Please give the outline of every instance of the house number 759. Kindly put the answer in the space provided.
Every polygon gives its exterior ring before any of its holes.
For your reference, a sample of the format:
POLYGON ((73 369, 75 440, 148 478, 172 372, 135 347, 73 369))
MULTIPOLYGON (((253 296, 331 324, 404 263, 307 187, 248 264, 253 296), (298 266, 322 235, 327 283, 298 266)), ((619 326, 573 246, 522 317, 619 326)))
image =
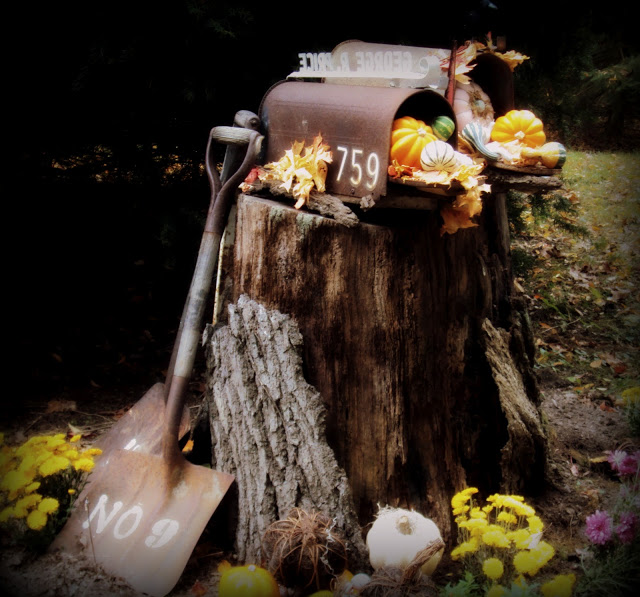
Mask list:
POLYGON ((363 149, 355 148, 351 148, 339 145, 335 148, 341 153, 340 165, 336 181, 341 181, 343 175, 349 175, 349 181, 354 187, 358 187, 364 182, 365 186, 370 190, 375 188, 378 181, 380 169, 380 160, 376 152, 371 152, 365 159, 363 149))

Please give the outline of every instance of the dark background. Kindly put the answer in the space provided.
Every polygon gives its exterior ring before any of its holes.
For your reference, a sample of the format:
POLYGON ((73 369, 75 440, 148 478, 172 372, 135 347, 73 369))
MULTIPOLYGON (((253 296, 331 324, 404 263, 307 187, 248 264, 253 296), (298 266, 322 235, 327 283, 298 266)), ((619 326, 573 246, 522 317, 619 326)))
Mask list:
POLYGON ((487 32, 506 36, 508 47, 531 57, 514 72, 517 108, 532 108, 553 131, 554 138, 572 147, 637 148, 622 132, 637 122, 638 72, 628 72, 629 58, 639 55, 634 20, 622 3, 537 0, 533 2, 494 0, 494 9, 481 0, 450 3, 333 3, 245 2, 114 0, 103 3, 72 0, 59 3, 38 2, 5 9, 5 119, 3 195, 7 267, 9 375, 18 390, 4 393, 4 402, 140 381, 145 385, 162 378, 190 279, 209 197, 208 183, 201 167, 209 128, 231 123, 237 109, 256 110, 269 87, 295 69, 299 51, 328 51, 347 39, 386 43, 449 48, 453 40, 482 39, 487 32), (622 65, 616 87, 597 105, 582 88, 586 75, 622 65))

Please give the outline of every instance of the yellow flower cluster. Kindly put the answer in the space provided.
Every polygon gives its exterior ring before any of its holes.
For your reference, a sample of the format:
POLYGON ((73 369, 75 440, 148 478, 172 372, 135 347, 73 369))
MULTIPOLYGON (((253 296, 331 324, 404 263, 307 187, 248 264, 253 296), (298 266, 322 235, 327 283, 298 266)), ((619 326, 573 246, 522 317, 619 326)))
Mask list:
MULTIPOLYGON (((508 593, 505 587, 512 583, 525 586, 528 578, 535 576, 551 559, 555 554, 553 546, 542 539, 544 525, 534 508, 527 504, 522 496, 494 494, 488 497, 485 506, 481 507, 474 503, 473 496, 479 491, 474 487, 465 489, 453 496, 451 506, 458 527, 459 543, 450 553, 453 560, 462 560, 486 578, 488 596, 499 597, 508 593)), ((570 596, 573 585, 571 575, 559 575, 541 587, 544 595, 570 596)))
POLYGON ((49 488, 56 484, 63 484, 68 497, 74 495, 82 484, 87 473, 94 469, 94 457, 102 452, 99 448, 91 448, 80 450, 78 445, 81 435, 75 435, 67 441, 65 433, 51 436, 34 436, 18 447, 12 447, 5 444, 4 434, 0 433, 0 524, 12 519, 24 519, 28 528, 38 531, 45 527, 49 517, 60 509, 60 499, 45 496, 39 491, 45 482, 49 488))

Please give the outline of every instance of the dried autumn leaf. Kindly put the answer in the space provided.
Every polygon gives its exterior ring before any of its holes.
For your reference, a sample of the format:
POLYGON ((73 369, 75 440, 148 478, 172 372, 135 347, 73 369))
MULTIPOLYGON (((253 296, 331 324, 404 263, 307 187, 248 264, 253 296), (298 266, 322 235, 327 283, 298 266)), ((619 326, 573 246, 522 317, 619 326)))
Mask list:
MULTIPOLYGON (((456 66, 454 75, 455 80, 463 84, 467 84, 471 82, 471 79, 465 74, 473 70, 475 65, 469 65, 476 58, 478 49, 475 43, 467 42, 459 47, 456 53, 456 66)), ((450 58, 441 60, 441 70, 448 72, 450 63, 450 58)))
POLYGON ((512 72, 515 68, 515 67, 523 63, 524 61, 529 59, 529 57, 518 52, 513 50, 503 53, 495 52, 495 55, 499 57, 507 63, 512 72))
POLYGON ((443 220, 443 224, 441 228, 441 235, 446 234, 453 234, 460 229, 478 226, 478 224, 473 222, 467 206, 463 206, 458 208, 448 205, 441 207, 440 214, 443 220))
POLYGON ((311 145, 305 147, 305 141, 295 141, 280 160, 265 165, 258 173, 260 180, 281 180, 281 186, 296 199, 295 209, 300 209, 308 200, 311 192, 315 187, 320 193, 325 191, 326 178, 328 170, 327 164, 332 162, 332 153, 328 145, 324 143, 321 135, 316 135, 311 145))

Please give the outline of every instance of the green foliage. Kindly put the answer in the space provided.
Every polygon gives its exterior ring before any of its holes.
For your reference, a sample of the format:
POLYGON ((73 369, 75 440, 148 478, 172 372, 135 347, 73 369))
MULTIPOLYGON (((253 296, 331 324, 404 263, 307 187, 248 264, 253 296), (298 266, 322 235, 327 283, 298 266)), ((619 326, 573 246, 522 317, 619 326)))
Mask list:
POLYGON ((627 597, 635 596, 640 586, 640 539, 636 538, 632 543, 604 551, 598 554, 585 554, 581 560, 582 572, 575 589, 575 597, 600 597, 604 596, 627 597))
POLYGON ((606 32, 594 32, 595 24, 586 23, 566 38, 563 46, 556 50, 557 61, 549 64, 537 64, 535 59, 522 65, 516 75, 517 105, 522 107, 526 105, 542 118, 547 134, 572 146, 603 148, 608 147, 637 147, 638 139, 630 125, 637 124, 640 114, 640 54, 618 37, 606 32))
POLYGON ((518 235, 525 233, 530 222, 538 227, 543 223, 557 227, 571 234, 578 236, 585 236, 589 233, 585 227, 577 222, 578 211, 576 207, 565 193, 559 192, 527 194, 513 191, 509 191, 508 196, 507 210, 512 232, 518 235))
POLYGON ((441 590, 441 594, 445 597, 472 597, 481 596, 483 593, 483 589, 476 581, 474 575, 470 572, 466 572, 463 578, 458 581, 454 586, 450 582, 441 590))

